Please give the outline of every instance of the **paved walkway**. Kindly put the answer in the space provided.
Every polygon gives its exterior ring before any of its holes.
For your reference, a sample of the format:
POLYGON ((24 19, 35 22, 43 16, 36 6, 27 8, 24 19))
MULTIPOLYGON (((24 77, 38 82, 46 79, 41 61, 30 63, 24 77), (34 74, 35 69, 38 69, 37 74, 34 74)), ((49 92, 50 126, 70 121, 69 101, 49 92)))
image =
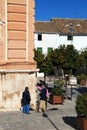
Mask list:
POLYGON ((36 111, 31 111, 31 114, 27 115, 22 113, 21 111, 7 112, 0 112, 0 130, 76 130, 76 120, 75 103, 75 98, 73 98, 71 102, 71 100, 65 100, 64 104, 62 105, 53 105, 48 103, 48 107, 46 113, 47 116, 43 118, 41 113, 34 112, 36 111))

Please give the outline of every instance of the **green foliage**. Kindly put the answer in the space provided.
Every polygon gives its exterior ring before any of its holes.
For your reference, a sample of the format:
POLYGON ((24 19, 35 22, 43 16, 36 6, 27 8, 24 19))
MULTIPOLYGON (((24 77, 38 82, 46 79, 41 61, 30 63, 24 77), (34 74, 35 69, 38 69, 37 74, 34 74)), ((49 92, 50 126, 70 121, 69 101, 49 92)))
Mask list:
POLYGON ((51 61, 49 58, 50 57, 45 57, 40 51, 34 50, 34 56, 35 54, 34 59, 37 63, 37 66, 40 70, 40 72, 45 72, 43 73, 48 74, 52 72, 53 68, 51 61))
POLYGON ((61 68, 63 68, 63 66, 66 61, 65 57, 66 49, 65 45, 60 45, 58 48, 53 51, 51 57, 51 61, 54 67, 61 68))
POLYGON ((67 70, 67 75, 72 75, 72 69, 68 69, 70 70, 67 70))
POLYGON ((87 93, 83 93, 82 95, 78 95, 76 100, 76 104, 75 108, 78 116, 82 116, 86 118, 87 118, 87 93))
POLYGON ((65 46, 66 45, 61 45, 56 49, 54 50, 50 56, 52 57, 50 58, 53 65, 55 67, 64 69, 69 70, 74 68, 75 69, 79 68, 78 67, 77 61, 78 57, 78 52, 74 47, 73 45, 69 45, 65 46))
POLYGON ((43 62, 44 58, 44 56, 41 52, 34 49, 34 59, 37 63, 37 67, 40 68, 40 66, 43 62))
POLYGON ((85 56, 83 52, 80 52, 77 59, 78 68, 83 67, 83 69, 86 65, 86 61, 85 56))
POLYGON ((64 80, 60 79, 56 80, 54 82, 54 87, 52 91, 52 95, 59 96, 57 95, 62 96, 63 100, 64 98, 63 88, 64 86, 64 80))
POLYGON ((84 48, 80 51, 79 56, 79 58, 80 62, 79 60, 79 65, 83 67, 87 67, 87 47, 85 48, 84 48))
POLYGON ((79 82, 80 84, 81 80, 87 80, 87 75, 83 74, 82 74, 78 76, 77 77, 78 84, 79 82))
POLYGON ((45 73, 46 74, 50 74, 52 72, 53 68, 52 64, 48 58, 47 56, 42 63, 40 65, 40 71, 45 73))
POLYGON ((86 69, 87 65, 87 48, 84 49, 80 51, 80 52, 75 49, 73 45, 69 45, 65 46, 66 45, 60 45, 60 46, 52 51, 46 55, 43 55, 42 52, 35 50, 34 51, 34 59, 37 63, 37 66, 40 70, 40 72, 44 72, 46 75, 46 73, 48 74, 53 73, 55 66, 58 70, 59 69, 61 68, 65 70, 66 73, 67 71, 67 70, 71 70, 73 71, 68 71, 69 75, 70 74, 73 74, 73 72, 81 68, 81 67, 83 68, 85 67, 86 69))
POLYGON ((54 87, 52 90, 51 94, 57 96, 59 95, 60 96, 64 95, 63 94, 63 90, 59 87, 54 87))
POLYGON ((65 56, 66 62, 65 60, 64 68, 67 68, 65 69, 70 70, 74 68, 77 68, 77 64, 78 52, 74 47, 73 45, 67 45, 66 50, 65 56))
POLYGON ((60 79, 59 80, 55 80, 54 82, 54 86, 59 87, 61 87, 61 89, 64 85, 64 80, 60 79))

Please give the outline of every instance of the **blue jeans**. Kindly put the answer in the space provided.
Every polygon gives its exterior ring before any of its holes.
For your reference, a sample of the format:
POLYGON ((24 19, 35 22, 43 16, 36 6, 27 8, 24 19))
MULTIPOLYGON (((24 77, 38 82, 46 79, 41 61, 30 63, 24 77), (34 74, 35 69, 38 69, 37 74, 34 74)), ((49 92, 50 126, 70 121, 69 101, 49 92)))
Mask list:
POLYGON ((30 109, 30 106, 31 105, 27 104, 23 106, 23 113, 24 113, 28 114, 30 109))

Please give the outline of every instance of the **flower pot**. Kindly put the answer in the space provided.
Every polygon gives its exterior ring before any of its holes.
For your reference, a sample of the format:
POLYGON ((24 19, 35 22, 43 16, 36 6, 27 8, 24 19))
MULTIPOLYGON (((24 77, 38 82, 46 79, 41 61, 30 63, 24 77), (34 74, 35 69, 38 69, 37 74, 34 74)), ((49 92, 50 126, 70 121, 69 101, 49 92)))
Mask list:
POLYGON ((77 130, 87 130, 87 119, 83 117, 77 117, 77 130))
POLYGON ((58 96, 52 95, 50 95, 50 102, 53 104, 63 104, 63 100, 62 96, 56 95, 58 96))
POLYGON ((86 85, 87 84, 87 80, 81 80, 80 85, 86 85))

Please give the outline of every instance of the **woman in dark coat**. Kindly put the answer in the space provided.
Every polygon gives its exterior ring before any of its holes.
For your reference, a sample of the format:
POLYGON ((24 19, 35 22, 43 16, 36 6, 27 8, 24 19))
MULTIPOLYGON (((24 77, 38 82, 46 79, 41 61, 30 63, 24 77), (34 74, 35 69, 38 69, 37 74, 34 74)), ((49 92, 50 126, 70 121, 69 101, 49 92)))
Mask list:
POLYGON ((30 103, 31 99, 30 94, 28 87, 26 87, 22 95, 23 101, 23 113, 29 114, 30 112, 29 113, 30 109, 30 103))

